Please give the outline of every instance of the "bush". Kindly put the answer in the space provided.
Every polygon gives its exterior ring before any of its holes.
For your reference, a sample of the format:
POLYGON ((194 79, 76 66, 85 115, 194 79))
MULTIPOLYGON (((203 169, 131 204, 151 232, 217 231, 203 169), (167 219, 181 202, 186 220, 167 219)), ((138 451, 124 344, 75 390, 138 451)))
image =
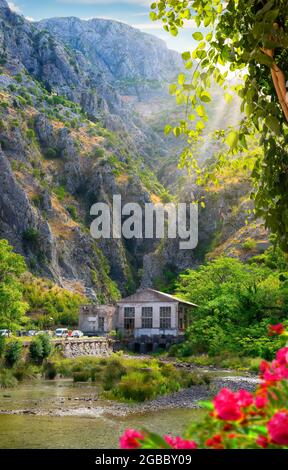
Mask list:
POLYGON ((47 362, 44 367, 43 370, 44 375, 45 379, 52 380, 54 380, 57 375, 57 370, 56 365, 52 362, 47 362))
POLYGON ((23 346, 21 342, 19 341, 12 341, 7 344, 5 351, 5 361, 7 366, 9 367, 13 367, 20 360, 22 352, 23 346))
POLYGON ((13 373, 14 377, 19 381, 21 382, 22 381, 33 378, 36 376, 36 373, 34 369, 31 365, 32 364, 28 364, 23 361, 22 361, 14 368, 13 373))
POLYGON ((252 251, 256 249, 257 244, 255 240, 251 238, 248 238, 242 245, 243 249, 246 251, 252 251))
POLYGON ((133 401, 140 402, 151 399, 155 397, 157 393, 157 391, 153 382, 147 379, 147 375, 140 372, 134 372, 129 373, 122 378, 117 390, 115 392, 117 396, 118 392, 125 400, 129 400, 133 401))
POLYGON ((29 243, 37 243, 39 239, 39 233, 37 229, 30 227, 32 228, 28 228, 25 232, 24 230, 23 236, 23 240, 29 243))
POLYGON ((50 338, 46 335, 40 335, 35 338, 34 338, 30 344, 29 349, 31 359, 35 361, 37 363, 42 363, 44 359, 48 357, 51 353, 52 349, 52 346, 50 338))
POLYGON ((18 382, 17 381, 12 372, 12 371, 6 369, 2 369, 1 371, 0 369, 0 388, 11 388, 16 386, 18 382))
POLYGON ((90 371, 86 370, 82 370, 84 371, 74 372, 73 373, 73 378, 74 382, 88 382, 90 378, 90 371))

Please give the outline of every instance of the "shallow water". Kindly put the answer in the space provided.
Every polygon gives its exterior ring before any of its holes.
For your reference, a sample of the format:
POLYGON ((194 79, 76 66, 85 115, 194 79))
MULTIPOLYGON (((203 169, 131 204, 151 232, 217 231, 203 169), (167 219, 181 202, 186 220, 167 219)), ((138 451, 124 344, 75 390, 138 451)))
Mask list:
MULTIPOLYGON (((183 433, 189 422, 199 419, 203 412, 202 410, 184 409, 168 409, 142 414, 133 414, 126 416, 114 416, 106 413, 95 417, 88 417, 84 414, 79 416, 67 416, 11 415, 0 414, 0 449, 11 448, 92 448, 96 449, 117 448, 119 439, 124 430, 129 427, 138 428, 146 427, 155 432, 177 434, 183 433)), ((72 414, 83 407, 96 407, 100 410, 109 407, 109 402, 97 399, 97 387, 90 384, 74 384, 69 381, 41 381, 30 384, 22 384, 17 389, 0 391, 0 410, 31 410, 49 412, 61 409, 70 410, 72 414)))

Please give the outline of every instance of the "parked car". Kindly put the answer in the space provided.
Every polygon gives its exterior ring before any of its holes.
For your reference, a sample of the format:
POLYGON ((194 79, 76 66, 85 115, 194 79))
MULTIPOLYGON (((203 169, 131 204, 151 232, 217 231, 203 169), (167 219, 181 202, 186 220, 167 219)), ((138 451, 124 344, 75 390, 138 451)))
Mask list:
POLYGON ((58 337, 67 337, 68 335, 68 329, 66 328, 57 328, 55 331, 55 336, 58 337))
POLYGON ((11 335, 11 331, 8 329, 3 329, 1 330, 0 331, 0 336, 9 337, 11 335))
POLYGON ((38 331, 35 333, 35 336, 40 335, 44 335, 46 332, 42 330, 38 331))
POLYGON ((72 334, 71 336, 75 338, 80 338, 84 336, 84 333, 82 331, 78 330, 74 330, 73 332, 72 330, 72 334))
POLYGON ((30 330, 27 332, 27 336, 32 337, 36 335, 37 334, 37 330, 30 330))

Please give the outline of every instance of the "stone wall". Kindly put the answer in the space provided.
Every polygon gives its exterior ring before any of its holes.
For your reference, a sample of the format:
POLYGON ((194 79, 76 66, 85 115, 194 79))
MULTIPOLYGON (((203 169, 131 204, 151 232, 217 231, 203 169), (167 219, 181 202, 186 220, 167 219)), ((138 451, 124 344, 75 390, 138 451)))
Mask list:
POLYGON ((105 338, 100 338, 96 339, 74 340, 68 339, 60 343, 65 358, 72 358, 84 356, 107 357, 111 355, 113 351, 113 341, 105 338))

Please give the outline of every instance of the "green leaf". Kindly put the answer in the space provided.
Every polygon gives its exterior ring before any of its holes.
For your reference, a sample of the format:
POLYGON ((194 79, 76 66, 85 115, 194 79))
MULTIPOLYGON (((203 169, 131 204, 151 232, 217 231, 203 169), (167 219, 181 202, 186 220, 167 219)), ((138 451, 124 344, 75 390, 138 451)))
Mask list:
POLYGON ((237 145, 239 137, 239 133, 235 131, 230 131, 227 136, 226 140, 225 141, 228 146, 232 149, 234 149, 237 145))
POLYGON ((169 88, 169 93, 173 95, 174 94, 176 93, 177 89, 177 85, 175 84, 171 84, 169 88))
POLYGON ((199 131, 203 130, 205 128, 205 124, 201 121, 198 121, 196 126, 196 130, 199 131))
POLYGON ((265 120, 265 123, 270 130, 276 134, 280 134, 280 126, 278 118, 274 117, 276 116, 269 115, 265 120))
POLYGON ((181 73, 182 74, 179 74, 178 78, 178 82, 181 86, 182 85, 185 83, 186 79, 186 78, 185 74, 181 73))
POLYGON ((196 111, 199 116, 199 117, 203 117, 207 114, 205 112, 205 108, 201 105, 200 105, 196 107, 196 111))
MULTIPOLYGON (((215 410, 214 409, 214 406, 212 402, 208 401, 199 401, 198 404, 199 406, 207 409, 211 411, 215 410)), ((202 205, 202 201, 201 204, 202 208, 203 207, 202 205)), ((204 206, 205 208, 205 204, 204 202, 204 206)))
POLYGON ((166 125, 164 129, 164 134, 166 135, 170 134, 172 130, 172 126, 170 125, 166 125))
POLYGON ((191 54, 188 50, 187 52, 183 52, 182 55, 183 60, 187 61, 188 60, 191 58, 191 54))
POLYGON ((150 16, 149 14, 151 20, 154 21, 156 21, 158 19, 158 15, 154 12, 150 12, 150 16))
POLYGON ((206 90, 204 93, 203 91, 200 97, 201 101, 208 103, 209 102, 212 100, 211 96, 206 90))
POLYGON ((192 34, 192 36, 196 41, 200 41, 203 40, 203 34, 200 32, 196 32, 192 34))

